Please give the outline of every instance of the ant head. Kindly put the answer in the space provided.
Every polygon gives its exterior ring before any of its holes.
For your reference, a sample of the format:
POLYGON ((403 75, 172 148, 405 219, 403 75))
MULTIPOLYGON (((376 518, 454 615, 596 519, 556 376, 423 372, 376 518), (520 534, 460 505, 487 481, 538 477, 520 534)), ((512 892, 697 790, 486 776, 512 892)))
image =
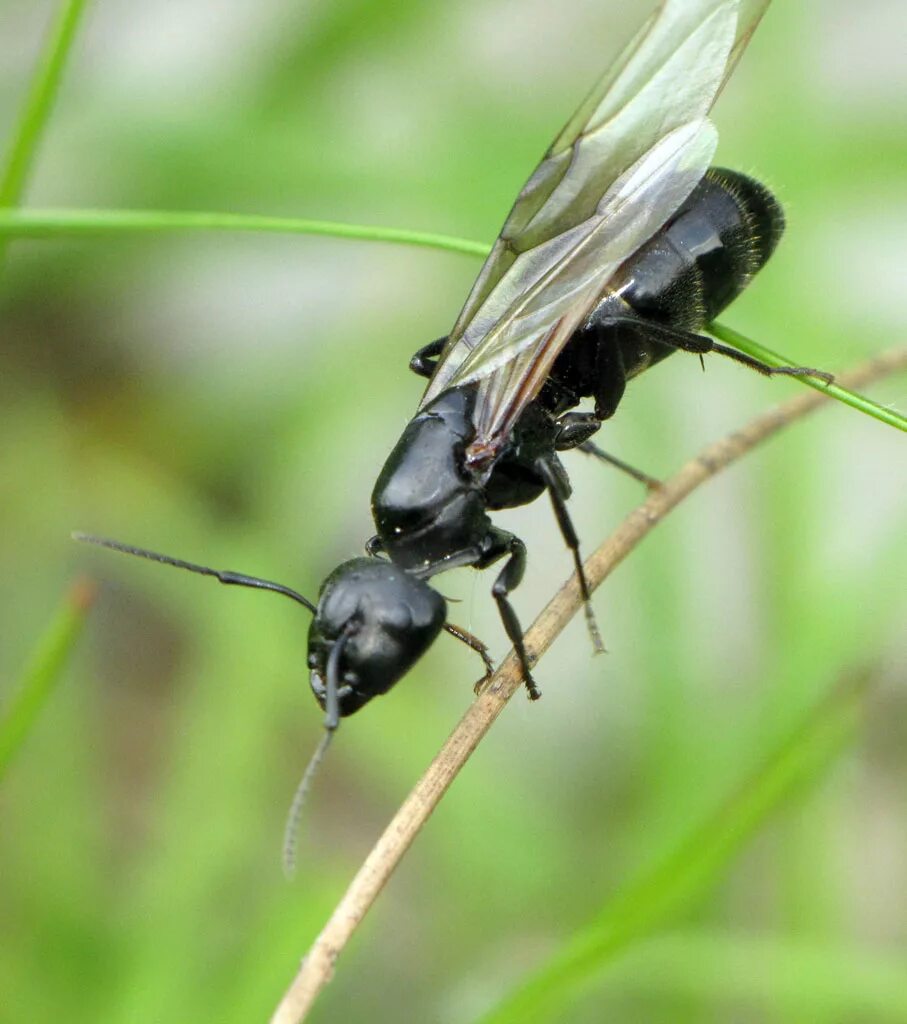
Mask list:
POLYGON ((353 713, 374 697, 384 693, 403 677, 432 643, 443 627, 446 616, 446 604, 443 597, 422 581, 389 562, 373 557, 362 557, 343 563, 328 576, 321 588, 317 609, 308 635, 308 662, 311 686, 317 701, 326 712, 326 724, 353 713))
POLYGON ((385 560, 374 557, 361 557, 341 564, 324 580, 317 607, 301 594, 284 585, 235 572, 218 570, 104 538, 75 532, 75 539, 212 577, 224 584, 269 590, 291 598, 314 614, 308 637, 308 663, 311 673, 311 688, 324 711, 326 730, 336 730, 340 718, 353 713, 374 697, 385 692, 405 674, 432 643, 445 624, 446 603, 443 597, 421 580, 385 560))
POLYGON ((218 570, 112 540, 74 532, 75 539, 215 578, 221 583, 279 593, 306 607, 314 616, 309 632, 308 655, 312 689, 325 714, 325 733, 307 767, 292 802, 285 835, 284 864, 288 875, 294 871, 296 836, 301 809, 315 773, 343 716, 353 713, 378 694, 384 693, 410 669, 443 628, 446 615, 446 601, 425 583, 380 558, 358 558, 342 564, 323 582, 317 607, 305 597, 285 585, 235 572, 218 570))

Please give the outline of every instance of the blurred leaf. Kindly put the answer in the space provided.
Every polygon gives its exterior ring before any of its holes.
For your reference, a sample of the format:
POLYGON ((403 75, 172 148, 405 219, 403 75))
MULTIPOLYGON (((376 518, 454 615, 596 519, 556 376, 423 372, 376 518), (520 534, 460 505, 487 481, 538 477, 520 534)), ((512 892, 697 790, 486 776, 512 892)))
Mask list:
POLYGON ((732 1005, 783 1006, 808 1021, 874 1020, 903 1021, 907 1015, 907 970, 901 957, 813 939, 743 934, 731 931, 701 929, 684 930, 651 939, 635 950, 608 976, 608 992, 658 994, 696 998, 732 1005))
POLYGON ((0 178, 0 206, 14 206, 20 201, 28 175, 49 117, 65 64, 73 43, 80 18, 86 5, 86 0, 62 0, 56 19, 48 32, 46 44, 36 68, 20 118, 15 128, 0 178))
POLYGON ((8 702, 0 721, 0 780, 23 743, 64 670, 77 640, 94 597, 94 588, 83 580, 72 587, 55 619, 38 645, 28 666, 8 702))
POLYGON ((736 793, 712 817, 693 831, 673 852, 611 902, 594 921, 574 936, 562 951, 494 1009, 480 1018, 483 1024, 563 1019, 563 1012, 614 958, 626 951, 709 890, 756 831, 779 806, 803 785, 816 782, 853 734, 858 710, 868 678, 865 674, 834 690, 736 793))

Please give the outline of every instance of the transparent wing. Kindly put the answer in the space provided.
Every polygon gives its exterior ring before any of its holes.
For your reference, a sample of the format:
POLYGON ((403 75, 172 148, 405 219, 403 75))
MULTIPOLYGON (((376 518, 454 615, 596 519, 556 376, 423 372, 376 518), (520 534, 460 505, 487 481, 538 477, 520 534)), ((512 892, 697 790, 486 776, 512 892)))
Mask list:
MULTIPOLYGON (((515 295, 506 295, 502 286, 490 297, 506 303, 506 312, 485 331, 481 344, 470 350, 452 378, 452 385, 482 380, 474 414, 478 446, 508 432, 523 406, 538 392, 559 352, 599 300, 615 270, 653 234, 684 201, 708 169, 717 143, 717 133, 709 121, 703 120, 675 129, 613 184, 590 219, 525 254, 513 266, 520 271, 501 283, 514 285, 515 295)), ((482 329, 483 308, 474 322, 482 329)))
POLYGON ((532 397, 529 376, 538 384, 537 361, 556 345, 562 347, 611 273, 670 217, 705 171, 714 148, 714 132, 704 119, 769 2, 764 0, 665 0, 564 128, 519 195, 455 325, 423 400, 423 405, 451 385, 500 373, 499 386, 486 388, 485 402, 518 390, 526 402, 532 397), (656 195, 659 186, 667 189, 663 198, 656 195))

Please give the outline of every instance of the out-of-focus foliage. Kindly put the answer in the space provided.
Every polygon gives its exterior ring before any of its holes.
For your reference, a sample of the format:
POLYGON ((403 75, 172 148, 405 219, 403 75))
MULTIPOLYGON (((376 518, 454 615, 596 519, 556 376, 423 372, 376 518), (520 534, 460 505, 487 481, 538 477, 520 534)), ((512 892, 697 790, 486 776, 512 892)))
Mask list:
POLYGON ((6 689, 0 717, 0 780, 5 775, 11 763, 26 740, 64 673, 93 602, 95 590, 93 586, 83 581, 73 585, 36 648, 17 685, 6 689))
MULTIPOLYGON (((369 534, 369 486, 421 392, 405 365, 412 351, 450 327, 478 264, 464 256, 313 238, 149 235, 129 240, 13 243, 0 282, 0 695, 6 700, 70 578, 89 570, 104 586, 72 668, 7 773, 0 794, 0 1019, 110 1022, 263 1019, 382 825, 469 701, 474 659, 445 639, 395 692, 344 725, 308 808, 298 881, 288 887, 278 866, 282 814, 320 726, 305 680, 305 616, 289 603, 71 544, 69 531, 85 528, 210 564, 277 578, 307 593, 369 534)), ((857 746, 791 811, 773 819, 703 904, 602 976, 570 1020, 901 1020, 907 975, 899 966, 907 918, 906 477, 902 435, 840 407, 792 430, 703 491, 660 528, 595 598, 610 654, 592 661, 581 621, 572 626, 537 670, 546 697, 534 707, 517 698, 443 803, 339 967, 315 1019, 464 1021, 476 1016, 586 924, 592 912, 684 837, 839 678, 868 671, 875 679, 857 746), (853 993, 874 992, 861 1017, 853 993)), ((89 6, 25 200, 26 205, 237 211, 351 220, 491 239, 525 176, 573 105, 641 19, 637 3, 381 3, 376 0, 107 2, 89 6)), ((758 174, 775 187, 789 212, 788 236, 759 281, 723 319, 770 346, 832 372, 905 337, 903 220, 907 203, 901 0, 812 0, 771 9, 718 108, 721 162, 758 174)), ((679 355, 635 384, 601 443, 653 473, 667 474, 703 444, 799 386, 679 355)), ((14 124, 53 5, 45 0, 0 0, 0 140, 14 124)), ((515 604, 527 620, 570 568, 546 506, 500 517, 530 542, 530 571, 515 604)), ((640 497, 633 484, 573 456, 574 515, 587 546, 597 542, 640 497)), ((504 650, 487 578, 467 572, 443 581, 459 620, 504 650)), ((875 390, 904 411, 904 378, 875 390)))

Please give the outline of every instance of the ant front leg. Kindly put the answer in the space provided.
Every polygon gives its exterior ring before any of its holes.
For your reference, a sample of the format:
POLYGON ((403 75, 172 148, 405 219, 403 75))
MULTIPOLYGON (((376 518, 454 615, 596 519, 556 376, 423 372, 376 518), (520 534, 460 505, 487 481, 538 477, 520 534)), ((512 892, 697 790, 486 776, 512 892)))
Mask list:
POLYGON ((542 694, 531 674, 530 659, 525 647, 522 628, 514 610, 508 599, 509 594, 518 586, 524 575, 526 564, 526 547, 519 538, 503 530, 495 529, 489 534, 487 546, 482 559, 475 567, 481 569, 486 567, 506 553, 510 556, 494 583, 492 590, 507 635, 515 650, 530 700, 537 700, 542 694))
POLYGON ((494 672, 494 663, 490 656, 486 645, 473 634, 461 627, 446 621, 443 626, 444 630, 479 654, 485 667, 485 673, 474 685, 474 692, 477 696, 490 680, 494 672))
POLYGON ((433 375, 439 359, 448 339, 446 336, 437 339, 419 349, 410 360, 409 368, 418 375, 430 379, 433 375))

